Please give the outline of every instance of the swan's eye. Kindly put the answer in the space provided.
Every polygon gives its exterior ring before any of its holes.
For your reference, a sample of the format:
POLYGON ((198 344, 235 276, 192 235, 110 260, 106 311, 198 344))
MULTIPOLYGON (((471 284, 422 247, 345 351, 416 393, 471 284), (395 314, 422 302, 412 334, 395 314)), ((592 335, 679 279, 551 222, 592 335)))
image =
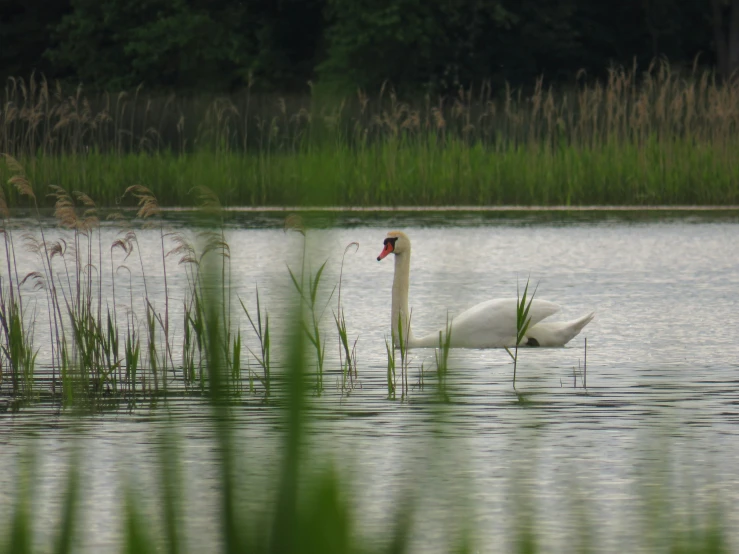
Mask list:
POLYGON ((384 240, 383 244, 386 246, 390 243, 394 251, 396 241, 398 240, 397 237, 389 237, 384 240))

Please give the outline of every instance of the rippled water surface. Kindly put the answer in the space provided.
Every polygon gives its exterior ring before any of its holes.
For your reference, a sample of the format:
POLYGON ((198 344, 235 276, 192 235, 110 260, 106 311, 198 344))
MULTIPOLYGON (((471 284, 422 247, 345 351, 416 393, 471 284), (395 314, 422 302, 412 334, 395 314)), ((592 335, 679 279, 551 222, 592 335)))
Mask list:
MULTIPOLYGON (((344 246, 356 240, 360 250, 346 254, 341 291, 350 337, 357 338, 359 385, 349 396, 340 395, 336 365, 338 342, 330 331, 331 307, 325 315, 328 357, 324 396, 311 399, 310 451, 317 453, 306 472, 332 461, 351 482, 352 501, 362 534, 377 538, 390 523, 400 489, 429 475, 431 486, 422 487, 414 536, 416 551, 445 550, 448 530, 469 530, 480 553, 509 551, 518 499, 530 497, 543 551, 570 552, 579 529, 587 525, 593 541, 607 552, 649 550, 643 507, 656 498, 676 498, 676 505, 703 515, 716 503, 729 508, 739 504, 739 354, 737 317, 739 282, 739 218, 733 216, 628 217, 467 217, 460 215, 396 215, 339 219, 336 228, 309 231, 308 241, 315 267, 329 258, 324 279, 329 291, 337 281, 344 246), (413 241, 410 300, 416 335, 442 327, 446 318, 484 299, 515 296, 517 281, 538 283, 537 297, 558 302, 563 308, 554 318, 573 318, 595 310, 595 320, 565 348, 521 350, 515 392, 512 386, 512 363, 504 350, 458 350, 451 353, 450 404, 444 409, 440 435, 431 402, 435 365, 433 351, 414 351, 410 362, 409 401, 387 400, 385 337, 388 333, 393 263, 375 261, 389 229, 403 229, 413 241), (583 389, 584 336, 587 341, 587 389, 583 389)), ((145 491, 157 482, 155 439, 163 421, 173 414, 183 439, 187 528, 192 552, 211 548, 217 529, 216 469, 206 404, 195 398, 124 407, 79 420, 44 402, 0 415, 0 519, 7 521, 17 471, 30 444, 37 448, 41 479, 36 484, 38 541, 44 545, 57 518, 68 457, 77 436, 84 443, 84 530, 79 538, 89 552, 118 551, 124 478, 131 478, 145 491)), ((277 336, 275 358, 281 357, 279 332, 288 326, 293 300, 286 263, 298 268, 303 237, 283 231, 281 220, 245 214, 229 223, 234 291, 253 307, 256 284, 277 336)), ((280 413, 248 395, 236 409, 238 446, 243 452, 241 474, 251 483, 253 510, 268 493, 259 483, 269 482, 279 459, 280 413)), ((161 246, 158 231, 140 230, 150 296, 161 294, 161 246)), ((178 322, 185 274, 173 257, 167 259, 174 320, 178 322)), ((40 360, 50 357, 45 339, 41 293, 35 293, 39 307, 36 338, 40 360)), ((732 545, 739 545, 739 513, 723 510, 732 545)), ((130 284, 119 275, 116 298, 125 303, 130 284)), ((24 272, 37 268, 32 256, 18 261, 24 272)), ((169 230, 184 230, 183 218, 167 221, 169 230)), ((116 230, 106 227, 102 243, 112 243, 116 230)), ((138 299, 144 285, 136 279, 131 285, 138 299)), ((249 323, 234 310, 243 331, 249 323)), ((134 272, 139 262, 133 257, 126 261, 134 272)))

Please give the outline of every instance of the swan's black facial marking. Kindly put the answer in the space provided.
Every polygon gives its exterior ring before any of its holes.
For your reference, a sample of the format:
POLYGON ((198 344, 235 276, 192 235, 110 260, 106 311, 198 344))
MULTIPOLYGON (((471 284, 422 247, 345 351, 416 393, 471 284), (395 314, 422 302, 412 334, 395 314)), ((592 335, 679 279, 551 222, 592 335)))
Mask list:
POLYGON ((394 252, 395 248, 395 244, 399 237, 388 237, 383 242, 384 246, 383 250, 377 258, 378 261, 380 261, 389 254, 394 252))
POLYGON ((538 341, 538 340, 533 337, 528 337, 528 339, 526 345, 526 346, 533 347, 539 347, 540 345, 538 341))

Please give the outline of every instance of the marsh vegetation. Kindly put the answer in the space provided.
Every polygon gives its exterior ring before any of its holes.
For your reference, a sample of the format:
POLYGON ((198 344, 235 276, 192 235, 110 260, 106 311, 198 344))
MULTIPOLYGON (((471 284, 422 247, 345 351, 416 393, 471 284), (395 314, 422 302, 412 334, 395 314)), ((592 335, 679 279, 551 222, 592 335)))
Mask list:
MULTIPOLYGON (((571 89, 550 88, 542 79, 524 88, 494 89, 489 85, 461 89, 455 94, 414 99, 398 96, 389 86, 343 98, 323 94, 278 96, 246 92, 225 96, 157 96, 139 89, 100 95, 71 90, 35 77, 8 81, 0 111, 0 150, 17 158, 32 181, 84 192, 100 206, 117 206, 123 184, 144 184, 163 206, 196 206, 195 187, 206 186, 227 206, 338 205, 342 206, 457 205, 572 205, 737 204, 737 176, 733 155, 737 145, 734 131, 739 117, 736 86, 700 69, 674 71, 661 61, 644 70, 614 67, 603 82, 581 80, 571 89)), ((38 198, 42 207, 52 205, 54 199, 38 198)))

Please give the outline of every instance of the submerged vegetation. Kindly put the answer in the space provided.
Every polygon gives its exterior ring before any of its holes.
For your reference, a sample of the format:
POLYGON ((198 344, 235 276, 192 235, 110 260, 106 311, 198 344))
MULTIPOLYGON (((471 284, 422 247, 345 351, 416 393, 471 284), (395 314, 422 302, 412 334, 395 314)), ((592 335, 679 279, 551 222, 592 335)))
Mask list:
POLYGON ((703 71, 673 72, 667 63, 656 63, 646 70, 613 68, 606 82, 581 81, 570 90, 553 90, 540 79, 530 89, 494 90, 488 84, 450 96, 405 100, 386 87, 374 94, 359 91, 353 98, 337 99, 323 95, 280 97, 246 92, 225 97, 148 96, 139 89, 114 95, 89 95, 80 87, 71 93, 42 79, 8 81, 0 111, 0 150, 18 158, 32 181, 54 183, 66 190, 80 190, 102 206, 116 206, 122 183, 143 183, 163 206, 193 206, 198 202, 191 192, 195 186, 207 186, 227 206, 280 205, 326 205, 359 206, 436 205, 739 204, 739 173, 733 159, 738 142, 733 131, 739 122, 739 90, 734 81, 718 81, 712 73, 703 71))

